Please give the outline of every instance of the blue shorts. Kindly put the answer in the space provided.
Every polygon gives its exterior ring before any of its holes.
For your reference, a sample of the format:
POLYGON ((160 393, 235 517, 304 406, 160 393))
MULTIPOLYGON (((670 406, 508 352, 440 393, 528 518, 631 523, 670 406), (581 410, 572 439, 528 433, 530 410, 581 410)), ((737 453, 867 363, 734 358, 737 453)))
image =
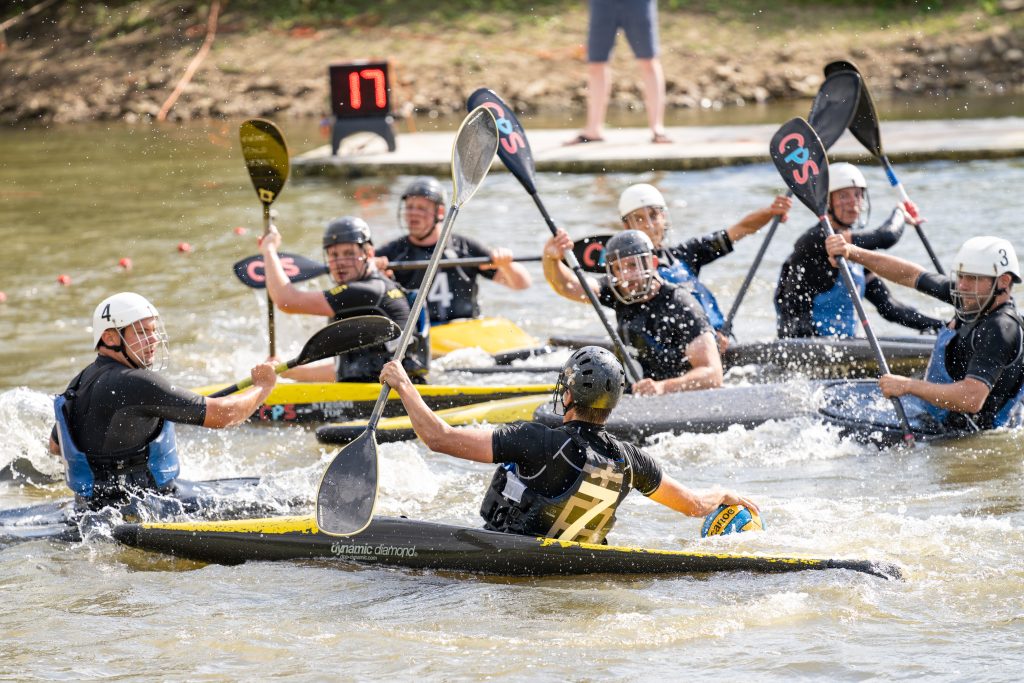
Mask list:
POLYGON ((634 54, 637 59, 652 59, 658 55, 658 29, 656 0, 589 0, 590 8, 590 15, 588 37, 588 63, 602 63, 608 61, 619 29, 623 29, 634 54))

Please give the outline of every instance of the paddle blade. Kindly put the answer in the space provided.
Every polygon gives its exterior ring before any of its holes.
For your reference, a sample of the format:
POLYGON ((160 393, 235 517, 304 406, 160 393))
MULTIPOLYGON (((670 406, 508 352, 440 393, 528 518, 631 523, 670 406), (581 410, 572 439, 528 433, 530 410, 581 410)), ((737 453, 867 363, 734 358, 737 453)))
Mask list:
POLYGON ((605 274, 604 246, 613 235, 596 235, 587 237, 573 243, 573 252, 582 269, 587 272, 605 274))
POLYGON ((363 531, 372 519, 377 493, 377 447, 374 430, 367 430, 355 440, 347 445, 338 452, 325 472, 318 490, 316 508, 316 518, 319 529, 328 535, 347 536, 363 531))
POLYGON ((274 202, 282 189, 288 177, 290 168, 288 150, 283 135, 273 122, 262 119, 252 119, 241 124, 239 132, 243 156, 256 192, 261 202, 267 207, 274 202))
MULTIPOLYGON (((281 252, 279 256, 286 275, 291 282, 299 282, 311 279, 327 273, 327 267, 323 264, 300 255, 281 252)), ((251 288, 261 289, 266 287, 266 280, 264 264, 262 255, 254 255, 236 262, 233 267, 234 273, 242 283, 251 288)))
POLYGON ((469 113, 460 126, 452 152, 453 196, 453 206, 459 208, 473 196, 489 170, 495 155, 498 142, 497 125, 493 115, 487 108, 480 106, 469 113))
POLYGON ((525 131, 512 110, 496 93, 486 88, 480 88, 470 95, 467 101, 467 109, 472 110, 480 106, 488 108, 495 118, 499 137, 497 155, 508 169, 531 195, 536 194, 535 179, 535 164, 525 131))
POLYGON ((348 318, 335 322, 321 329, 309 339, 291 366, 301 365, 327 358, 358 349, 387 342, 397 338, 401 332, 401 328, 391 319, 378 315, 367 315, 348 318))
POLYGON ((856 112, 861 94, 862 82, 858 73, 854 71, 840 71, 826 78, 813 101, 809 117, 810 124, 818 134, 826 150, 830 149, 850 125, 856 112))
POLYGON ((792 119, 781 126, 772 138, 769 151, 773 162, 783 179, 794 195, 818 217, 825 216, 828 198, 828 164, 825 150, 815 131, 804 119, 798 117, 792 119))
POLYGON ((849 61, 841 60, 827 64, 824 68, 825 76, 846 72, 852 72, 861 77, 861 88, 857 108, 849 128, 854 137, 875 157, 880 158, 884 155, 881 139, 878 120, 873 100, 861 74, 855 64, 849 61))

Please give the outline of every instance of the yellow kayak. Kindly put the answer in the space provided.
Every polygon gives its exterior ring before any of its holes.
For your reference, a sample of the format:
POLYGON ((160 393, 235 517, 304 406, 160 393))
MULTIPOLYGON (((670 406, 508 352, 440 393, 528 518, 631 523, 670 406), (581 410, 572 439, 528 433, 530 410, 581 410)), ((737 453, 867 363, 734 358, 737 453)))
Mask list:
MULTIPOLYGON (((368 417, 380 393, 381 385, 377 383, 305 383, 280 381, 272 391, 267 400, 250 419, 260 421, 287 422, 325 422, 368 417)), ((443 409, 500 399, 542 395, 545 399, 553 390, 554 384, 540 384, 483 386, 471 385, 426 385, 417 385, 417 390, 432 409, 443 409)), ((397 394, 393 390, 389 395, 384 415, 402 414, 403 410, 397 394)), ((197 393, 208 395, 229 385, 219 384, 192 389, 197 393)))
POLYGON ((502 356, 521 352, 524 356, 544 345, 541 341, 526 332, 509 320, 499 317, 483 317, 470 319, 459 319, 443 324, 430 326, 430 342, 432 357, 439 357, 456 350, 467 348, 479 348, 492 356, 502 356))
MULTIPOLYGON (((552 388, 547 393, 522 396, 500 400, 498 399, 477 404, 436 411, 437 415, 448 424, 454 426, 469 426, 479 424, 504 424, 512 422, 533 420, 536 411, 542 404, 550 402, 552 388)), ((318 428, 316 434, 318 442, 331 444, 345 444, 355 439, 365 431, 367 420, 351 420, 351 421, 328 425, 318 428)), ((380 420, 377 429, 377 441, 382 443, 415 439, 416 436, 408 416, 399 416, 380 420)))

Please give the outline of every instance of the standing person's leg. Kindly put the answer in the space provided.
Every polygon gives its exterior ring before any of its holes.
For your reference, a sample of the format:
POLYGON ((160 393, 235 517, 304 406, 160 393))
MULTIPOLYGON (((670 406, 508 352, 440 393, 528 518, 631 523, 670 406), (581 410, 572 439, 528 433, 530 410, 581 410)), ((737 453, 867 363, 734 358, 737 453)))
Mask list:
POLYGON ((575 144, 602 140, 605 118, 611 90, 611 71, 608 63, 614 44, 619 25, 617 0, 590 0, 587 52, 587 119, 583 131, 575 138, 565 144, 575 144))
POLYGON ((648 121, 653 135, 652 142, 672 142, 665 134, 664 125, 664 114, 666 97, 664 76, 658 55, 659 47, 657 4, 656 0, 631 0, 630 4, 632 8, 628 20, 624 24, 626 36, 637 59, 644 89, 644 99, 648 121))
POLYGON ((659 58, 647 60, 638 60, 638 64, 644 83, 644 98, 648 121, 653 134, 653 142, 668 142, 672 141, 665 135, 664 122, 665 101, 666 99, 665 82, 662 68, 659 58))

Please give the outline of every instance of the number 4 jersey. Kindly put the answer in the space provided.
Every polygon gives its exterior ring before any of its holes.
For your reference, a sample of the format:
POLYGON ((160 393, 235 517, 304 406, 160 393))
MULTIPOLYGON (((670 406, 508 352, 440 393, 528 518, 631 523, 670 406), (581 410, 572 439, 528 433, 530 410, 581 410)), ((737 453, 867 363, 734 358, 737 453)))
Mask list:
MULTIPOLYGON (((493 270, 481 270, 472 266, 438 270, 427 297, 428 307, 431 323, 438 324, 456 319, 478 317, 480 313, 477 297, 478 292, 477 277, 482 276, 491 280, 497 272, 493 270)), ((375 251, 378 256, 385 256, 392 262, 431 259, 435 246, 424 247, 412 244, 408 237, 403 237, 386 244, 375 251)), ((489 257, 492 252, 477 241, 453 233, 445 250, 444 258, 489 257)), ((408 270, 394 272, 394 279, 406 289, 415 290, 419 288, 426 270, 408 270)))

